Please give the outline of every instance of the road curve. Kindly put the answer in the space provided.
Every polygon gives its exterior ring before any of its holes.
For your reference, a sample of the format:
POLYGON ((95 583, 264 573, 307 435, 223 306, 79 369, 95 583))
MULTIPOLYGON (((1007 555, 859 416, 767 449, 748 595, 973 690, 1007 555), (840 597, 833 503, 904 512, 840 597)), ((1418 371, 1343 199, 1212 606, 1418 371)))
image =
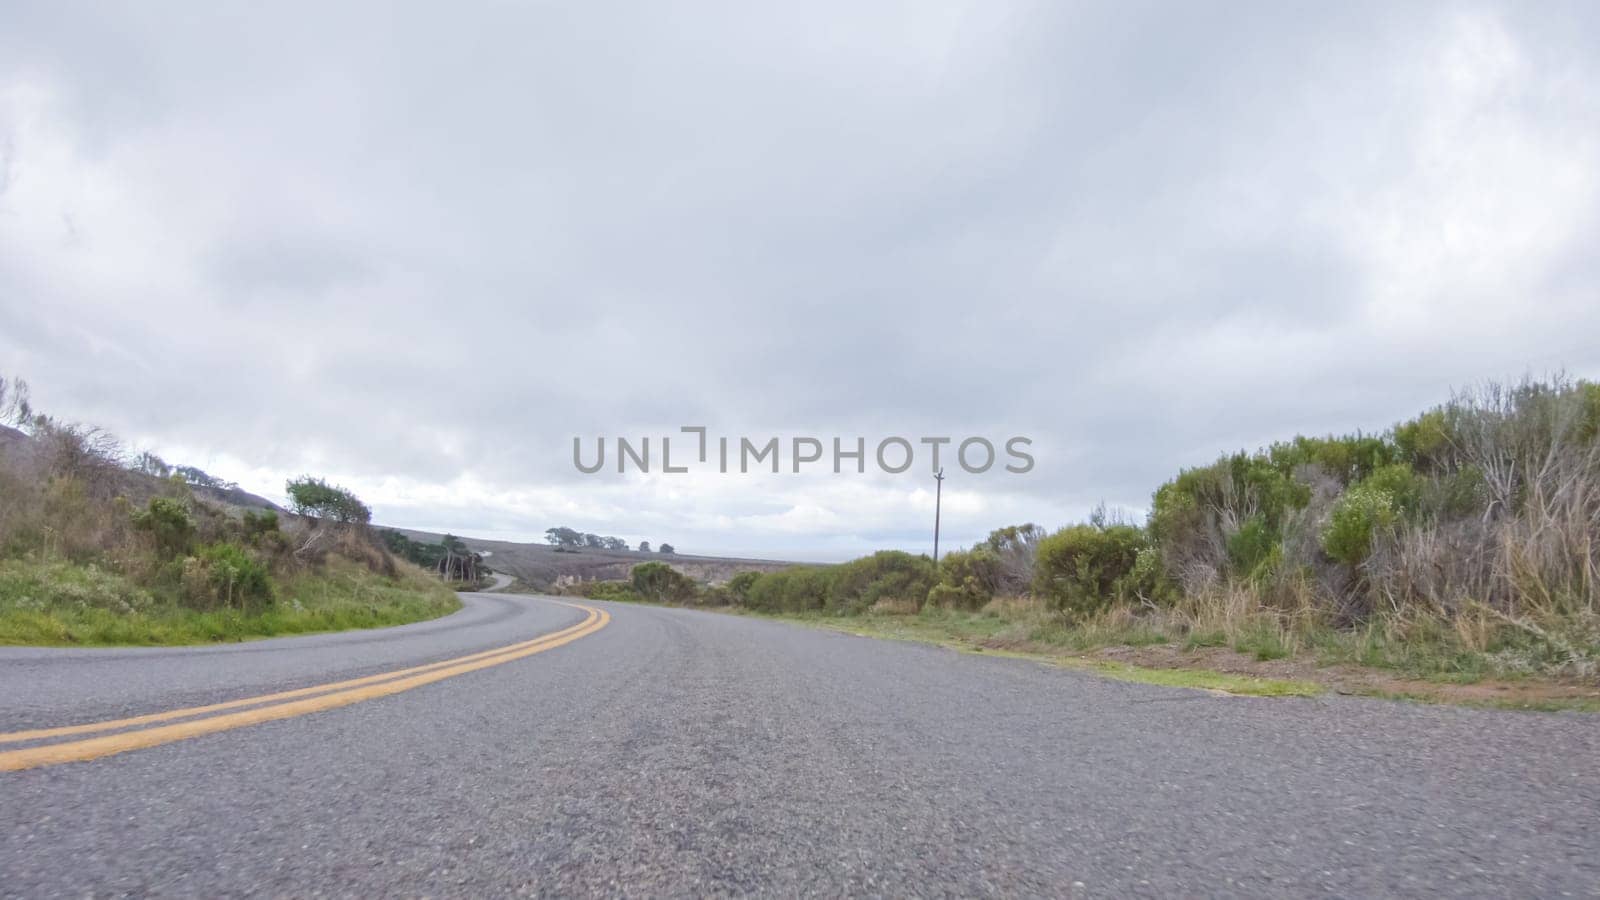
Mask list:
MULTIPOLYGON (((1600 886, 1600 718, 1427 707, 1351 698, 1257 699, 1117 682, 1028 662, 968 655, 715 613, 585 602, 610 616, 609 625, 553 649, 352 704, 85 761, 0 773, 0 895, 236 895, 775 894, 1190 895, 1592 895, 1600 886)), ((589 613, 539 598, 470 594, 461 613, 418 626, 210 648, 91 651, 0 650, 0 732, 136 715, 351 679, 470 655, 582 624, 589 613)))

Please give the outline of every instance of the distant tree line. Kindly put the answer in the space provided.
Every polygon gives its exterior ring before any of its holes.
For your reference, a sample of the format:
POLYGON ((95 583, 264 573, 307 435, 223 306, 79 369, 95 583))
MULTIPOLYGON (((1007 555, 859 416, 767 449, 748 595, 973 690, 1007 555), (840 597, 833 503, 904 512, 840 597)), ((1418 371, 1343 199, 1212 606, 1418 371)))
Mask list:
POLYGON ((145 451, 138 454, 133 460, 130 467, 135 471, 155 477, 164 479, 176 477, 190 485, 226 491, 238 490, 239 484, 212 475, 197 467, 185 465, 171 465, 159 456, 149 451, 145 451))
POLYGON ((470 550, 460 538, 450 534, 445 534, 437 544, 415 540, 395 529, 380 529, 379 537, 390 552, 419 566, 433 571, 448 581, 477 582, 490 572, 483 563, 481 555, 470 550))
MULTIPOLYGON (((629 549, 629 544, 626 540, 612 536, 603 536, 590 533, 584 533, 568 527, 553 527, 546 530, 546 539, 551 545, 559 550, 595 549, 602 550, 625 551, 629 549)), ((670 544, 662 543, 657 552, 664 554, 674 554, 676 549, 670 544)), ((638 552, 651 552, 651 544, 647 541, 641 541, 638 546, 638 552)))

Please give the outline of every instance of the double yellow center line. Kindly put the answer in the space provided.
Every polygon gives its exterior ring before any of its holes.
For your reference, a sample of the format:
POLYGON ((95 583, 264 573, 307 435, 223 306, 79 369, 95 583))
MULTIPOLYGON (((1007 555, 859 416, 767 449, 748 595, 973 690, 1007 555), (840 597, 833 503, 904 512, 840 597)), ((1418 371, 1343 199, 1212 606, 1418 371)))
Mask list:
POLYGON ((91 735, 95 736, 0 752, 0 771, 16 771, 69 762, 84 761, 255 724, 329 710, 367 700, 392 695, 466 673, 516 660, 570 643, 606 627, 611 616, 603 610, 576 604, 563 604, 586 611, 587 617, 577 625, 530 640, 447 660, 358 678, 219 703, 100 722, 0 734, 0 745, 91 735))

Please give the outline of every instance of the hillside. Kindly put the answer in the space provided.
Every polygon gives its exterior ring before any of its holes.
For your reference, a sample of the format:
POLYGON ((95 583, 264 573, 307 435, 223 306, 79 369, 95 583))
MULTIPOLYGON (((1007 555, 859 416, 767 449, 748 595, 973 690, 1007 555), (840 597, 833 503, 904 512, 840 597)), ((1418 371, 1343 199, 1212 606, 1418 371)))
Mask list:
MULTIPOLYGON (((643 552, 631 550, 600 550, 596 549, 558 550, 547 544, 524 543, 461 537, 468 548, 485 556, 485 562, 495 571, 513 576, 530 588, 545 590, 585 581, 627 580, 634 566, 651 561, 665 562, 695 581, 714 585, 724 583, 740 571, 776 572, 798 564, 787 561, 643 552)), ((441 534, 402 528, 394 528, 412 539, 434 543, 443 539, 441 534)))
POLYGON ((287 485, 301 515, 286 514, 274 504, 190 467, 173 467, 146 453, 132 459, 111 435, 95 427, 60 421, 25 408, 10 414, 25 430, 0 427, 0 644, 181 644, 397 624, 435 617, 460 607, 454 593, 440 580, 390 554, 367 525, 370 510, 348 491, 305 477, 287 485))
MULTIPOLYGON (((190 483, 189 488, 196 498, 239 511, 249 510, 266 511, 282 514, 286 512, 280 505, 235 486, 218 486, 190 483)), ((129 468, 121 468, 110 475, 115 479, 115 490, 135 503, 142 503, 162 494, 167 486, 167 479, 129 468)), ((28 467, 36 463, 41 452, 37 441, 25 433, 9 426, 0 425, 0 457, 4 457, 11 468, 28 467)))

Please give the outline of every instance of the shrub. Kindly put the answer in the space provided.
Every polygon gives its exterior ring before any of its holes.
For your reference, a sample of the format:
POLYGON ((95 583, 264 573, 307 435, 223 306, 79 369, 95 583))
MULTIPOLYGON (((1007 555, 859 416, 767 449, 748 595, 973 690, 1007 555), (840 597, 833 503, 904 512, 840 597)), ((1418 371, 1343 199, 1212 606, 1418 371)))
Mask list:
POLYGON ((800 566, 760 575, 750 586, 747 597, 747 605, 752 609, 767 612, 800 612, 822 609, 827 604, 830 578, 826 567, 814 566, 800 566))
POLYGON ((1119 600, 1129 600, 1139 592, 1131 577, 1147 541, 1142 529, 1127 525, 1112 525, 1102 528, 1087 524, 1067 527, 1045 538, 1039 545, 1035 575, 1035 591, 1055 609, 1080 616, 1096 612, 1119 600))
POLYGON ((247 510, 243 513, 242 526, 246 538, 256 539, 267 534, 278 532, 281 527, 276 512, 270 510, 256 511, 247 510))
POLYGON ((1399 514, 1410 518, 1419 512, 1427 487, 1427 481, 1415 473, 1409 464, 1401 462, 1375 469, 1361 484, 1389 494, 1395 511, 1399 514))
POLYGON ((1455 442, 1444 409, 1435 409, 1411 421, 1395 426, 1393 437, 1400 458, 1419 471, 1443 471, 1455 467, 1455 442))
POLYGON ((1281 475, 1288 477, 1304 466, 1315 466, 1345 485, 1367 478, 1377 469, 1394 462, 1401 457, 1394 444, 1380 436, 1357 434, 1352 436, 1315 438, 1298 436, 1290 441, 1271 445, 1264 458, 1281 475))
POLYGON ((182 576, 182 597, 185 605, 201 609, 224 608, 237 609, 248 614, 259 613, 273 604, 272 588, 266 567, 237 545, 225 543, 204 546, 194 556, 184 560, 182 576))
POLYGON ((761 572, 751 571, 745 571, 734 574, 727 583, 726 587, 734 603, 743 604, 748 602, 750 591, 752 587, 761 576, 761 572))
POLYGON ((1377 484, 1361 483, 1347 491, 1334 506, 1328 524, 1322 534, 1322 548, 1333 559, 1355 567, 1364 561, 1370 553, 1375 535, 1393 529, 1398 518, 1394 494, 1377 484))
POLYGON ((1276 549, 1281 546, 1278 536, 1269 527, 1263 514, 1249 517, 1226 541, 1227 555, 1231 570, 1236 575, 1247 578, 1259 576, 1274 557, 1276 549))
POLYGON ((631 572, 631 586, 636 593, 648 600, 665 603, 672 602, 685 602, 694 598, 697 588, 695 582, 665 563, 659 562, 647 562, 634 567, 631 572))
POLYGON ((987 545, 982 544, 970 550, 950 552, 941 559, 938 566, 938 582, 928 593, 927 602, 935 606, 962 609, 978 609, 993 599, 1002 580, 1003 562, 1000 556, 987 545))
POLYGON ((979 591, 972 584, 954 585, 941 582, 930 589, 926 599, 926 605, 938 608, 965 610, 974 610, 982 608, 993 597, 979 591))
POLYGON ((934 565, 929 557, 898 551, 881 551, 871 555, 844 563, 827 570, 824 608, 844 614, 856 614, 864 611, 880 601, 888 601, 920 608, 935 580, 934 565))
POLYGON ((582 583, 576 587, 575 592, 582 596, 593 599, 627 602, 643 602, 647 599, 634 590, 630 582, 620 581, 596 581, 582 583))
POLYGON ((174 558, 187 552, 195 530, 195 523, 184 503, 171 498, 157 497, 151 499, 146 508, 135 513, 132 518, 134 527, 152 535, 159 555, 165 559, 174 558))
POLYGON ((980 546, 995 554, 996 564, 993 583, 988 586, 994 594, 1018 595, 1026 591, 1031 584, 1038 543, 1048 534, 1042 527, 1031 523, 1020 525, 1008 526, 994 530, 980 546))

